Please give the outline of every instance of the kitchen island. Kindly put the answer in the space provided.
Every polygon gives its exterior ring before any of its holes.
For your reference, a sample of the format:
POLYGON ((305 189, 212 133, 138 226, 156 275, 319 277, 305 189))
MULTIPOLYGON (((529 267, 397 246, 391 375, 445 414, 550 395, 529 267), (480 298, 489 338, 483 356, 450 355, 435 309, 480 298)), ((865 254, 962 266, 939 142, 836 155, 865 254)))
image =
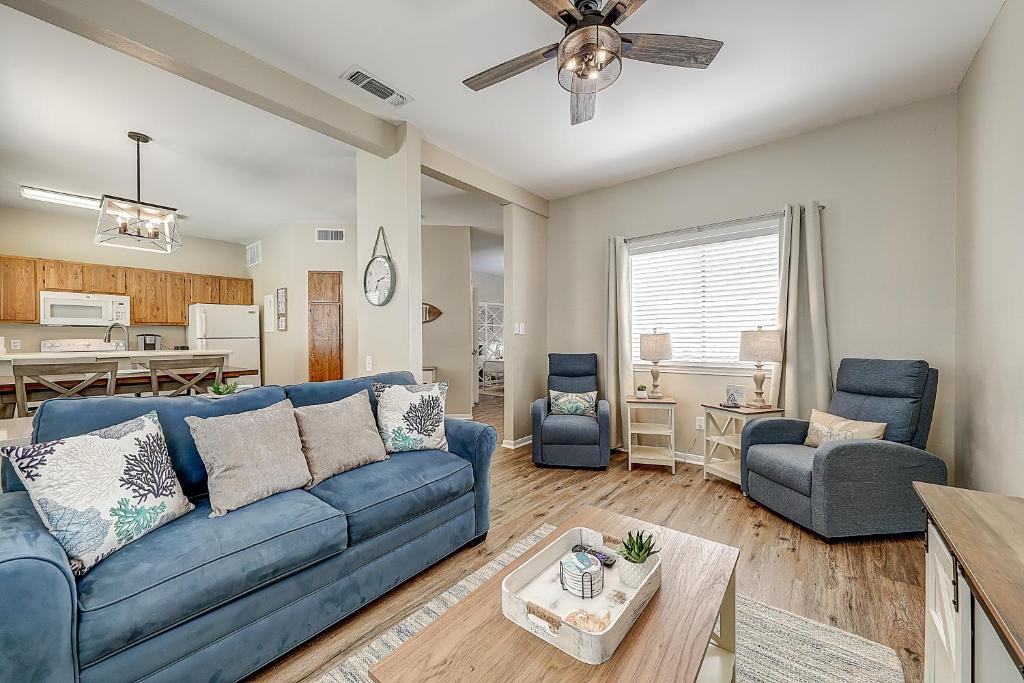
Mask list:
POLYGON ((181 358, 225 356, 226 362, 230 362, 231 351, 223 349, 209 349, 205 350, 146 350, 142 351, 116 350, 111 351, 101 350, 91 350, 56 352, 44 352, 4 353, 0 354, 0 375, 4 376, 13 375, 12 364, 76 363, 117 360, 119 364, 118 373, 139 369, 139 363, 158 358, 181 358))

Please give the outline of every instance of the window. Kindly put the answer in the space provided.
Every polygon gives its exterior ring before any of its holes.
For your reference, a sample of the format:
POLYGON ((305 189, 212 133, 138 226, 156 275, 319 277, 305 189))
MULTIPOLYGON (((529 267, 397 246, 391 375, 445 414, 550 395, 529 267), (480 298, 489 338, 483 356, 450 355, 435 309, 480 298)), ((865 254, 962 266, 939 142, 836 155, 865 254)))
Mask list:
POLYGON ((745 222, 678 233, 665 237, 630 241, 632 300, 632 341, 634 362, 639 363, 639 335, 657 328, 671 333, 674 359, 661 365, 711 369, 723 366, 746 367, 739 362, 739 336, 741 331, 755 329, 759 325, 769 328, 776 327, 779 294, 779 219, 745 222))

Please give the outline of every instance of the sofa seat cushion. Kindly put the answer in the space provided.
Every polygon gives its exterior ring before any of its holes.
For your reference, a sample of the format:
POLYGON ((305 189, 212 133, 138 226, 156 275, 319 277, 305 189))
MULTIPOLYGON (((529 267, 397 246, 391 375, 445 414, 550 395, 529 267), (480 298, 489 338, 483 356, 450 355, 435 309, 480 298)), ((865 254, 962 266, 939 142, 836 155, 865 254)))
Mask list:
POLYGON ((310 493, 346 514, 350 546, 374 537, 455 499, 473 489, 474 479, 470 462, 445 451, 413 451, 393 454, 388 460, 371 464, 337 475, 310 489, 310 493))
POLYGON ((343 551, 348 544, 345 514, 305 491, 293 490, 263 499, 218 518, 211 518, 209 501, 197 501, 196 509, 171 523, 153 531, 100 562, 79 581, 79 661, 84 666, 258 588, 343 551))
POLYGON ((765 478, 782 485, 805 496, 811 496, 812 473, 815 449, 804 445, 786 444, 755 444, 747 449, 746 462, 748 469, 759 474, 765 478))
POLYGON ((581 445, 600 444, 600 430, 598 421, 595 416, 572 415, 549 415, 543 421, 542 430, 542 443, 547 444, 581 445))

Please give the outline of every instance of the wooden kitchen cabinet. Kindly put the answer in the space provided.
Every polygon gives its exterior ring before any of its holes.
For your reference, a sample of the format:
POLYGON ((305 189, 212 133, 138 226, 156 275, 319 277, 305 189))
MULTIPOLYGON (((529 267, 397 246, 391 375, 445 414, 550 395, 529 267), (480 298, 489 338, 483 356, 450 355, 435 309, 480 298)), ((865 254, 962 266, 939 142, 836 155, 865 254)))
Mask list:
POLYGON ((86 291, 83 282, 83 264, 74 262, 47 260, 39 260, 38 264, 41 271, 42 282, 41 286, 44 291, 62 291, 81 292, 86 291))
POLYGON ((0 256, 0 322, 39 322, 39 288, 42 278, 37 272, 37 260, 30 258, 0 256))
POLYGON ((220 280, 220 304, 253 305, 253 283, 251 279, 221 277, 220 280))
POLYGON ((131 305, 131 325, 148 324, 166 324, 168 319, 167 302, 167 273, 163 271, 158 271, 138 269, 131 269, 128 274, 127 282, 131 305))
POLYGON ((171 325, 187 325, 188 291, 188 277, 185 273, 166 272, 166 311, 167 318, 165 322, 171 325))
POLYGON ((221 304, 221 282, 222 278, 216 276, 193 274, 189 276, 189 303, 221 304))
POLYGON ((82 264, 82 291, 89 293, 97 293, 121 295, 127 294, 127 269, 123 267, 94 264, 82 264))

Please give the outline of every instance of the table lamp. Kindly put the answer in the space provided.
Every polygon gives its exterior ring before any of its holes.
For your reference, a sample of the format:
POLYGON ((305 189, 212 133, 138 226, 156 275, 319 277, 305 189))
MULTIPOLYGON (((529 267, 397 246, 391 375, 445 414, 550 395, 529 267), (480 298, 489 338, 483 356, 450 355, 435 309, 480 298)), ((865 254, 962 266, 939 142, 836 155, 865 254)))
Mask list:
POLYGON ((640 334, 640 358, 653 364, 651 369, 652 381, 652 387, 648 395, 652 399, 659 399, 664 398, 659 387, 660 370, 657 364, 663 360, 672 360, 671 334, 666 332, 658 332, 658 328, 654 328, 653 333, 640 334))
POLYGON ((763 387, 765 376, 763 365, 767 362, 779 362, 783 361, 781 334, 779 330, 765 330, 760 325, 756 330, 740 332, 740 361, 754 361, 756 369, 753 375, 755 387, 755 397, 747 406, 754 408, 765 408, 770 407, 763 399, 763 387))

